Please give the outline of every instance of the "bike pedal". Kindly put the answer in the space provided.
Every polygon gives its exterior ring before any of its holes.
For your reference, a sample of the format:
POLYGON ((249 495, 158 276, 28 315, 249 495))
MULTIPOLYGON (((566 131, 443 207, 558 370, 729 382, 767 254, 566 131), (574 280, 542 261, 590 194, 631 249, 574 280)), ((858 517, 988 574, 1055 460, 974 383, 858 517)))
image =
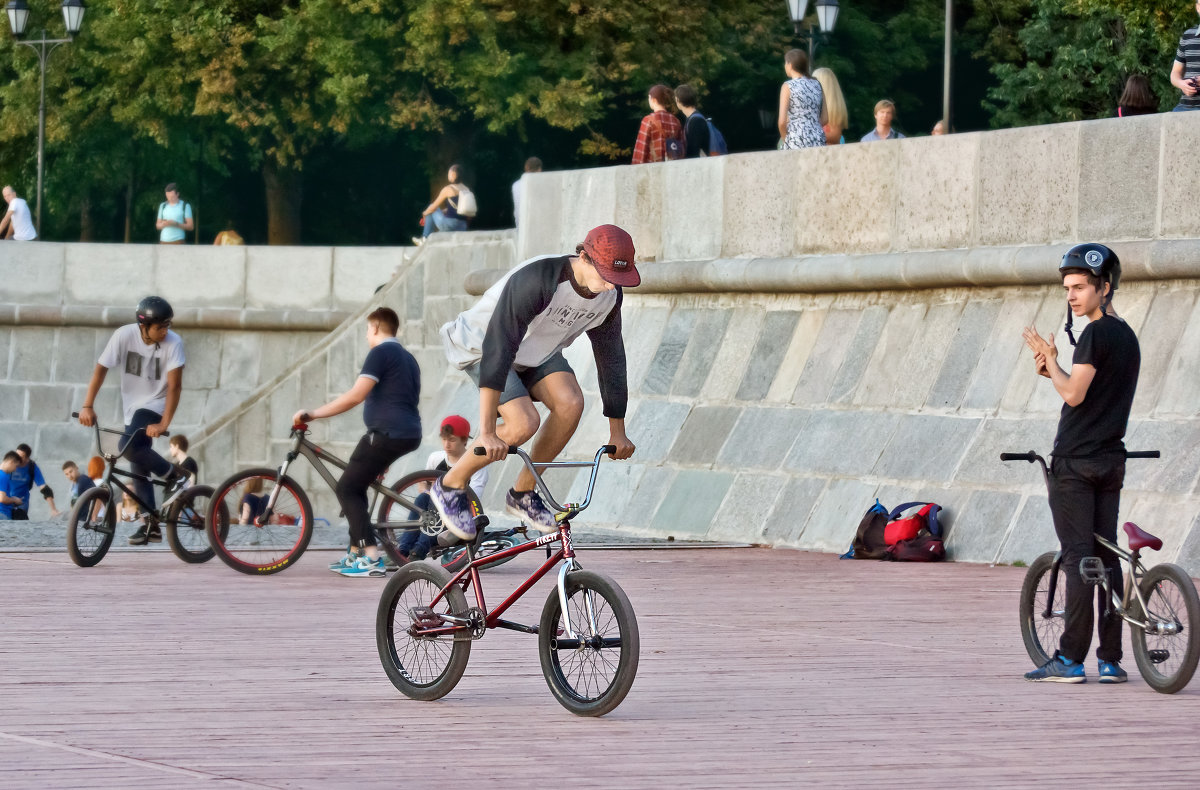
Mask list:
POLYGON ((1102 585, 1106 578, 1107 572, 1100 557, 1090 556, 1083 558, 1080 562, 1080 573, 1085 584, 1094 585, 1102 585))
POLYGON ((475 524, 477 532, 482 532, 486 527, 490 525, 490 519, 485 515, 480 515, 475 518, 475 524))
POLYGON ((421 628, 434 628, 443 625, 443 620, 429 606, 418 606, 412 608, 410 611, 414 624, 421 628))
POLYGON ((1147 650, 1147 654, 1149 661, 1153 664, 1160 664, 1168 660, 1170 654, 1168 650, 1162 649, 1147 650))

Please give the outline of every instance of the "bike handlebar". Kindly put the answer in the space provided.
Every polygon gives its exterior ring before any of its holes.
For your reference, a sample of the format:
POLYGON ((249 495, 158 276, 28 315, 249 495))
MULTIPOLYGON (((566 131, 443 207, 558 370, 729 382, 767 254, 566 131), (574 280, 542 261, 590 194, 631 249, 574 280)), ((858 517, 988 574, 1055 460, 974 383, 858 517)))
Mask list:
MULTIPOLYGON (((118 431, 111 429, 100 428, 98 422, 93 425, 98 430, 102 430, 109 433, 120 434, 124 434, 126 431, 118 431)), ((158 435, 165 437, 169 437, 171 432, 165 431, 158 435)), ((77 419, 79 416, 79 412, 72 412, 71 416, 77 419)), ((145 431, 144 427, 132 432, 136 434, 139 431, 145 431)))
MULTIPOLYGON (((1029 451, 1025 453, 1000 453, 1000 461, 1026 461, 1032 463, 1042 458, 1035 451, 1029 451)), ((1126 451, 1126 458, 1161 458, 1161 453, 1157 450, 1150 451, 1126 451)))
MULTIPOLYGON (((616 452, 617 448, 613 445, 605 445, 600 450, 598 454, 612 454, 616 452)), ((486 455, 486 450, 482 447, 476 446, 473 451, 475 455, 481 456, 486 455)), ((508 454, 518 454, 520 450, 519 446, 510 445, 507 449, 508 454)))

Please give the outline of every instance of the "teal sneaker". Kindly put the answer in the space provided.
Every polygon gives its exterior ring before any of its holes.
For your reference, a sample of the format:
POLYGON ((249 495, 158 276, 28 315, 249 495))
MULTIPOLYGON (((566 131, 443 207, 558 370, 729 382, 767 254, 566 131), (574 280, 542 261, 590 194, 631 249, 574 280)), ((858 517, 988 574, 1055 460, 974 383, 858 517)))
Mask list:
POLYGON ((357 559, 359 555, 349 551, 335 562, 329 565, 329 569, 334 572, 340 572, 345 568, 350 567, 357 559))
POLYGON ((1085 671, 1082 663, 1071 661, 1060 656, 1056 656, 1037 669, 1024 674, 1026 680, 1037 682, 1086 683, 1085 671))
POLYGON ((1098 662, 1099 683, 1123 683, 1128 681, 1128 673, 1120 666, 1118 662, 1110 662, 1102 660, 1098 662))
POLYGON ((386 567, 381 559, 373 560, 365 556, 359 556, 351 565, 338 571, 341 575, 354 578, 379 577, 386 576, 386 567))

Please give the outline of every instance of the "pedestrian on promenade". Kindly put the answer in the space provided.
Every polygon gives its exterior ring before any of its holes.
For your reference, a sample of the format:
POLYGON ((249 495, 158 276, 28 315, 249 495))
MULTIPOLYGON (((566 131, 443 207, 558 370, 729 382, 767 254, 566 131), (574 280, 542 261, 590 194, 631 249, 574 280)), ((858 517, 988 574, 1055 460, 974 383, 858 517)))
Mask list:
POLYGON ((676 87, 674 97, 679 109, 684 115, 685 158, 696 158, 709 155, 711 144, 709 127, 707 119, 697 108, 698 98, 696 91, 692 86, 685 84, 676 87))
MULTIPOLYGON (((443 449, 431 453, 424 468, 446 472, 466 453, 470 439, 470 422, 460 415, 450 415, 442 421, 439 433, 443 449)), ((404 533, 397 546, 405 559, 412 561, 423 559, 427 556, 436 538, 414 529, 404 533)), ((469 487, 482 500, 489 477, 489 470, 485 467, 472 474, 469 487)), ((421 492, 414 501, 419 509, 424 510, 431 506, 431 501, 428 492, 421 492)), ((413 510, 408 518, 415 519, 420 515, 413 510)))
MULTIPOLYGON (((136 310, 136 322, 117 328, 95 365, 78 421, 85 426, 94 426, 96 418, 93 405, 109 369, 116 368, 120 371, 120 387, 125 425, 122 445, 134 473, 147 478, 151 473, 165 479, 164 506, 170 504, 187 486, 188 474, 153 450, 153 439, 167 432, 179 402, 185 357, 182 339, 170 329, 174 311, 166 300, 156 296, 148 296, 140 301, 136 310)), ((162 538, 157 522, 151 530, 143 520, 142 526, 129 539, 130 545, 144 545, 148 542, 160 542, 162 538)), ((149 480, 135 480, 133 484, 139 498, 152 507, 155 503, 154 487, 149 480)))
POLYGON ((21 461, 19 454, 14 451, 7 451, 0 461, 0 520, 8 520, 13 519, 14 507, 21 506, 22 500, 13 493, 14 484, 12 478, 12 474, 21 461))
POLYGON ((22 500, 22 504, 14 508, 12 519, 17 520, 27 520, 31 502, 30 495, 34 486, 38 489, 50 507, 51 518, 59 514, 51 487, 47 484, 40 469, 31 457, 32 450, 28 444, 22 443, 17 446, 16 451, 22 460, 12 474, 14 495, 22 500))
MULTIPOLYGON (((1059 365, 1053 336, 1043 339, 1032 326, 1024 329, 1024 340, 1034 354, 1035 372, 1050 379, 1063 403, 1049 471, 1048 500, 1062 554, 1062 569, 1066 577, 1066 617, 1058 648, 1049 662, 1025 675, 1026 680, 1077 683, 1087 681, 1083 664, 1090 646, 1094 619, 1093 596, 1104 605, 1105 588, 1084 582, 1079 565, 1083 557, 1100 555, 1115 590, 1123 587, 1120 559, 1095 543, 1096 535, 1116 543, 1118 511, 1126 464, 1123 439, 1137 386, 1140 364, 1140 347, 1133 329, 1117 315, 1111 300, 1120 280, 1120 263, 1116 254, 1103 244, 1077 244, 1064 255, 1059 267, 1068 303, 1067 334, 1074 346, 1070 374, 1059 365), (1071 329, 1075 316, 1089 319, 1076 344, 1071 329)), ((1127 672, 1120 667, 1122 617, 1110 607, 1099 623, 1098 674, 1100 683, 1119 683, 1127 680, 1127 672)))
POLYGON ((160 232, 160 244, 185 244, 186 233, 192 231, 194 226, 192 207, 185 201, 181 200, 179 190, 175 182, 166 185, 164 189, 166 200, 159 205, 156 227, 160 232))
MULTIPOLYGON (((604 415, 609 419, 609 444, 616 448, 611 457, 626 460, 636 448, 626 435, 624 421, 628 398, 626 361, 621 322, 622 289, 640 284, 632 239, 626 231, 612 224, 593 228, 572 255, 540 256, 519 264, 492 286, 474 306, 440 328, 448 359, 480 386, 479 433, 472 447, 484 449, 485 456, 467 452, 432 486, 431 497, 449 532, 463 540, 474 539, 477 529, 470 499, 464 491, 477 471, 506 456, 510 445, 521 445, 537 434, 530 457, 536 462, 553 461, 568 443, 582 416, 584 402, 580 384, 562 352, 586 330, 593 350, 604 415), (536 400, 550 410, 544 424, 534 404, 536 400)), ((535 528, 549 533, 558 528, 553 515, 536 492, 533 475, 524 467, 506 496, 506 511, 535 528)))
POLYGON ((862 137, 860 142, 865 142, 892 139, 904 139, 905 135, 892 127, 895 116, 895 105, 890 99, 882 99, 875 104, 874 115, 876 123, 875 128, 862 137))
MULTIPOLYGON (((1170 82, 1181 91, 1181 97, 1173 111, 1188 111, 1200 109, 1200 24, 1187 29, 1181 36, 1170 75, 1170 82)), ((1200 14, 1200 0, 1195 3, 1196 12, 1200 14)))
POLYGON ((1133 74, 1128 77, 1118 104, 1118 117, 1128 117, 1132 116, 1157 113, 1158 105, 1151 88, 1149 80, 1146 76, 1139 74, 1133 74))
POLYGON ((684 158, 686 147, 682 127, 678 119, 674 114, 675 108, 673 93, 666 85, 654 85, 649 91, 648 98, 651 113, 643 117, 635 143, 632 164, 659 162, 684 158))
POLYGON ((784 150, 825 146, 826 136, 823 127, 828 119, 825 99, 821 83, 809 76, 809 63, 807 53, 799 49, 792 49, 785 54, 784 69, 788 79, 781 87, 777 123, 784 150))
POLYGON ((425 209, 422 216, 423 233, 420 238, 414 237, 413 241, 418 247, 433 233, 439 231, 465 231, 468 227, 468 220, 476 214, 475 198, 473 192, 460 181, 461 167, 457 164, 452 164, 447 171, 447 185, 442 188, 434 199, 425 209))
POLYGON ((341 414, 365 402, 363 418, 367 431, 352 453, 335 491, 349 524, 350 545, 346 555, 329 568, 345 576, 359 578, 384 576, 386 571, 370 522, 367 492, 371 484, 394 462, 420 445, 421 427, 418 406, 420 394, 420 371, 416 359, 396 339, 400 319, 392 309, 381 306, 367 316, 366 339, 370 350, 353 387, 321 407, 300 410, 292 417, 295 425, 341 414))
POLYGON ((840 84, 834 72, 828 68, 819 68, 814 71, 812 76, 820 83, 825 103, 826 119, 822 126, 827 145, 845 144, 844 132, 848 125, 848 110, 840 84))
POLYGON ((62 467, 64 475, 70 484, 70 503, 73 506, 80 495, 85 491, 95 487, 95 482, 91 477, 85 474, 81 473, 74 461, 65 461, 62 467))
POLYGON ((4 236, 7 232, 15 241, 29 241, 37 239, 38 234, 33 224, 30 210, 25 200, 18 196, 12 186, 5 186, 2 191, 3 196, 8 206, 7 211, 0 223, 0 236, 4 236))
POLYGON ((524 174, 535 173, 541 172, 543 167, 542 161, 537 157, 529 157, 524 164, 524 171, 522 177, 515 181, 512 186, 514 226, 519 226, 519 216, 520 206, 523 195, 523 187, 525 179, 524 174))

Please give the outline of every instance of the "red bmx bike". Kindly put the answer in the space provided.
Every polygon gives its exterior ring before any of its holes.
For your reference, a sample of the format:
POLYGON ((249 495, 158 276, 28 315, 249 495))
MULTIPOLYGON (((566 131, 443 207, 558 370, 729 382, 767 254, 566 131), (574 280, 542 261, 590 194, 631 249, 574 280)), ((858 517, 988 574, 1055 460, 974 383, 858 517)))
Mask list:
MULTIPOLYGON (((541 668, 554 697, 571 712, 584 716, 601 716, 615 709, 624 700, 635 679, 639 656, 639 631, 632 605, 623 590, 606 575, 582 569, 571 542, 571 520, 590 504, 601 458, 617 448, 605 445, 598 450, 592 462, 540 462, 537 468, 592 467, 584 502, 560 505, 554 499, 528 455, 518 447, 509 447, 532 471, 544 501, 557 512, 558 531, 491 554, 479 555, 474 544, 466 545, 467 563, 454 574, 439 565, 423 562, 410 563, 397 572, 386 585, 377 610, 376 631, 378 653, 389 679, 404 695, 417 700, 436 700, 448 694, 463 676, 473 641, 482 638, 490 629, 501 628, 537 636, 541 668), (480 569, 542 546, 547 547, 548 559, 498 606, 488 610, 479 573, 480 569), (557 565, 557 585, 546 600, 538 625, 525 625, 501 619, 506 610, 557 565), (562 544, 552 554, 549 547, 553 542, 562 544), (474 605, 468 604, 467 593, 473 591, 474 605)), ((481 535, 488 519, 475 499, 476 523, 481 535)), ((443 533, 439 541, 446 541, 450 533, 443 533)))

